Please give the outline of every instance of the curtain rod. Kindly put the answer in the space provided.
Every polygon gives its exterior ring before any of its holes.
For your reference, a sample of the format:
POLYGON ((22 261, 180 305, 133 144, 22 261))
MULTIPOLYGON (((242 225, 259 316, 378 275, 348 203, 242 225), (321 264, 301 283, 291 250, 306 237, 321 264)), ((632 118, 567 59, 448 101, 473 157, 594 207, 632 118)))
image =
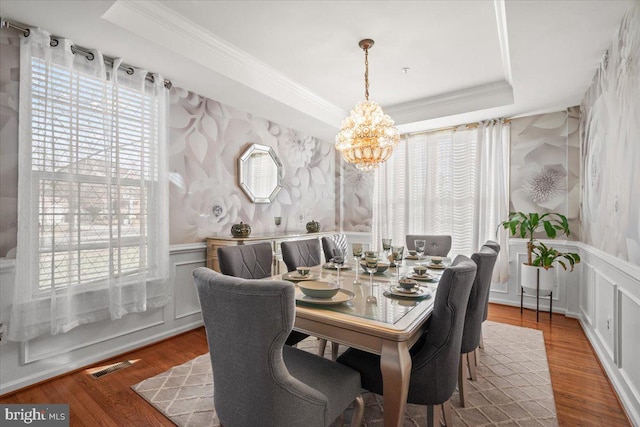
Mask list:
MULTIPOLYGON (((410 132, 403 134, 404 137, 407 137, 419 135, 429 134, 447 131, 452 130, 450 131, 455 131, 459 128, 463 126, 466 128, 464 130, 476 129, 479 125, 479 122, 473 122, 475 123, 462 124, 455 126, 451 126, 445 127, 429 130, 410 132)), ((504 118, 504 124, 509 123, 513 120, 510 118, 504 118)))
MULTIPOLYGON (((25 25, 20 23, 4 20, 6 19, 0 17, 0 28, 12 28, 22 32, 25 37, 30 36, 30 29, 25 25)), ((78 53, 90 60, 94 60, 94 54, 86 48, 76 45, 72 45, 71 49, 74 54, 78 53)), ((134 67, 124 63, 120 66, 131 76, 134 72, 134 67)), ((114 58, 103 55, 103 59, 106 64, 112 66, 114 63, 114 58)), ((51 35, 51 46, 58 46, 58 39, 63 37, 51 35)), ((172 85, 172 81, 164 79, 163 85, 167 89, 171 89, 172 85)), ((152 82, 155 80, 153 75, 147 74, 146 79, 152 82)))

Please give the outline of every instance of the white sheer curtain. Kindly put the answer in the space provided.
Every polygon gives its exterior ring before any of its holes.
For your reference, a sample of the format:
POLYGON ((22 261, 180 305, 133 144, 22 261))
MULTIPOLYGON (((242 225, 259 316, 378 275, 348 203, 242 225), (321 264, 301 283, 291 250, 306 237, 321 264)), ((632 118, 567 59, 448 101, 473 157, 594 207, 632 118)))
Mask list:
MULTIPOLYGON (((373 247, 381 247, 381 238, 390 237, 394 244, 405 244, 405 234, 446 234, 452 236, 452 255, 462 254, 471 255, 488 239, 496 240, 496 226, 508 215, 507 194, 507 179, 509 135, 508 126, 501 121, 483 122, 475 129, 418 134, 406 137, 396 148, 392 157, 376 171, 374 182, 373 219, 373 247)), ((508 279, 508 261, 506 241, 501 241, 502 250, 495 272, 494 281, 502 282, 508 279)))
POLYGON ((126 314, 164 305, 169 299, 167 280, 169 276, 168 261, 167 116, 168 94, 159 75, 149 83, 146 70, 132 69, 132 75, 120 68, 121 60, 115 60, 113 66, 106 66, 100 52, 94 51, 92 61, 81 54, 73 54, 70 40, 59 39, 57 46, 50 46, 50 34, 38 29, 31 29, 30 35, 21 40, 19 160, 18 237, 16 264, 16 279, 8 338, 22 342, 47 333, 54 334, 68 331, 80 325, 105 319, 117 319, 126 314))

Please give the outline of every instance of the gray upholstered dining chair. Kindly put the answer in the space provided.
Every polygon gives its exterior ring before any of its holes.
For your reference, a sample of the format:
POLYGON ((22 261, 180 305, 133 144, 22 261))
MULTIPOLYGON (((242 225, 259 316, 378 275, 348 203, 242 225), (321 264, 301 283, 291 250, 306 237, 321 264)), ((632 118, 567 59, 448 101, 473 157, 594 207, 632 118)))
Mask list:
POLYGON ((452 244, 452 237, 449 235, 420 235, 408 234, 406 237, 406 246, 407 250, 415 250, 415 240, 421 239, 426 241, 425 251, 425 255, 432 256, 439 256, 446 257, 450 252, 452 244))
POLYGON ((327 262, 331 260, 335 254, 338 249, 338 247, 335 242, 334 239, 328 236, 324 236, 321 240, 322 244, 322 248, 325 260, 327 262))
POLYGON ((286 265, 289 272, 296 270, 296 267, 303 266, 311 267, 321 264, 321 256, 320 241, 314 238, 314 239, 299 240, 293 241, 281 242, 281 249, 283 261, 286 265))
MULTIPOLYGON (((438 285, 428 330, 410 350, 412 364, 407 402, 427 406, 427 419, 429 427, 435 424, 435 406, 441 406, 446 426, 452 426, 451 416, 452 412, 450 399, 456 387, 465 314, 469 297, 476 271, 476 264, 466 256, 458 255, 450 267, 444 270, 438 285)), ((383 394, 383 385, 380 367, 380 356, 350 348, 338 358, 338 362, 342 363, 357 370, 361 373, 363 388, 378 394, 383 394)))
POLYGON ((337 233, 329 236, 325 236, 321 238, 322 244, 322 249, 325 257, 325 261, 329 261, 333 257, 336 250, 339 249, 343 252, 345 256, 348 256, 347 251, 348 246, 347 241, 345 234, 341 234, 337 233))
MULTIPOLYGON (((320 246, 318 239, 309 239, 307 240, 301 240, 297 241, 283 242, 281 246, 283 260, 287 266, 288 271, 294 271, 296 267, 303 266, 312 267, 321 263, 320 246)), ((322 244, 326 254, 326 249, 330 244, 330 258, 324 257, 328 262, 333 256, 333 250, 337 248, 334 240, 326 236, 322 238, 322 244)), ((327 341, 320 337, 318 345, 318 355, 324 356, 327 341)), ((339 349, 339 343, 332 342, 331 355, 331 360, 336 360, 339 349)))
POLYGON ((469 373, 469 377, 474 381, 477 380, 476 369, 476 350, 479 345, 482 328, 482 322, 487 296, 491 284, 491 280, 497 256, 496 252, 488 246, 483 246, 479 252, 472 254, 471 259, 477 264, 477 269, 466 311, 461 348, 458 382, 458 387, 461 405, 466 408, 467 400, 467 369, 469 373))
POLYGON ((193 272, 200 301, 214 375, 214 404, 219 420, 224 427, 245 426, 287 426, 324 427, 332 423, 355 400, 352 425, 360 426, 364 405, 360 392, 360 377, 357 371, 301 350, 283 344, 292 329, 295 317, 295 291, 292 283, 285 281, 264 281, 227 276, 201 266, 193 272))
MULTIPOLYGON (((487 240, 483 246, 489 247, 495 251, 499 256, 501 248, 499 243, 491 240, 487 240)), ((488 317, 488 307, 490 295, 490 288, 486 296, 484 312, 482 322, 486 321, 488 317)), ((483 337, 482 332, 481 332, 479 348, 484 348, 483 337)), ((477 365, 479 353, 476 351, 476 365, 477 365)))
MULTIPOLYGON (((262 242, 255 244, 232 246, 219 247, 217 250, 220 272, 225 275, 249 279, 262 279, 272 276, 273 251, 270 242, 262 242)), ((285 345, 295 345, 310 335, 297 331, 292 331, 286 341, 285 345)))
POLYGON ((254 244, 233 246, 218 247, 217 252, 220 271, 222 274, 249 279, 260 279, 272 276, 273 254, 271 245, 268 241, 254 244))

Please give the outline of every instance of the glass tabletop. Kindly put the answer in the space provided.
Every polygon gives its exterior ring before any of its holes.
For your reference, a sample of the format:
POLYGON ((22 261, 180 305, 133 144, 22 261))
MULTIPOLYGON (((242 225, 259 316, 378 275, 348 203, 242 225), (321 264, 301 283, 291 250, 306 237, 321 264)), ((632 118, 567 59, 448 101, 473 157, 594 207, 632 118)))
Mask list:
MULTIPOLYGON (((296 305, 333 311, 388 324, 394 324, 420 305, 432 305, 436 294, 437 284, 442 271, 430 270, 428 272, 432 279, 428 281, 422 280, 417 282, 423 294, 430 294, 418 298, 390 295, 389 288, 398 284, 398 274, 397 267, 391 267, 383 273, 373 274, 373 287, 370 287, 369 274, 364 272, 362 268, 358 268, 358 284, 353 284, 356 277, 354 263, 352 259, 340 273, 340 288, 353 292, 354 296, 348 301, 340 304, 330 305, 321 305, 308 302, 298 301, 296 305), (377 298, 377 303, 368 302, 367 298, 372 294, 371 289, 373 289, 373 296, 377 298)), ((315 280, 333 283, 337 281, 337 270, 318 266, 311 268, 315 280)), ((414 262, 404 262, 400 269, 400 277, 412 275, 414 262)), ((300 290, 296 288, 296 294, 300 295, 300 290)))

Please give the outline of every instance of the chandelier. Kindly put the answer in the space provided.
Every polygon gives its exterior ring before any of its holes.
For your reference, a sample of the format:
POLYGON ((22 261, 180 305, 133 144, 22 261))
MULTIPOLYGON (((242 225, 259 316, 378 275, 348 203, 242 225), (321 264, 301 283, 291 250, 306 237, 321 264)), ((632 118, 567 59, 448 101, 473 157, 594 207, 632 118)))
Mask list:
POLYGON ((381 107, 374 101, 369 100, 368 59, 368 50, 374 45, 374 41, 370 39, 364 39, 359 42, 359 47, 365 51, 365 99, 357 104, 348 117, 343 120, 340 130, 336 137, 335 148, 340 151, 345 161, 353 164, 359 169, 365 171, 371 171, 390 157, 394 148, 399 142, 398 130, 394 126, 394 121, 382 111, 381 107))

